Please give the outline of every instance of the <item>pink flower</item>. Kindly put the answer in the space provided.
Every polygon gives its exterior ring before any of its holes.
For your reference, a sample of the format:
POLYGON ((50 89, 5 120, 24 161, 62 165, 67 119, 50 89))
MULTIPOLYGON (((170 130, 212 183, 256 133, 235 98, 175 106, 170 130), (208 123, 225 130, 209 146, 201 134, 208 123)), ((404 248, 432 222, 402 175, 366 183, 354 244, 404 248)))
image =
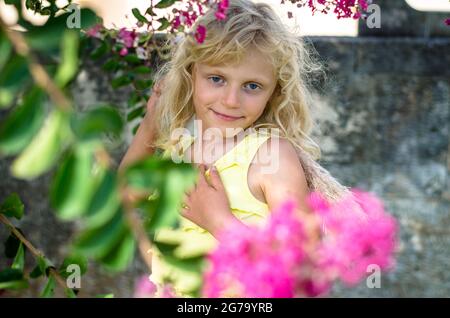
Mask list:
POLYGON ((218 20, 222 20, 226 19, 226 15, 223 12, 217 11, 215 14, 216 19, 218 20))
POLYGON ((219 245, 208 257, 210 267, 204 274, 203 295, 207 297, 310 297, 326 294, 330 289, 334 280, 340 279, 348 285, 355 284, 365 276, 369 265, 376 264, 383 270, 390 269, 394 262, 393 257, 396 240, 396 222, 384 209, 383 203, 373 194, 355 189, 336 203, 330 204, 320 193, 312 192, 306 202, 315 214, 297 214, 296 204, 289 200, 273 213, 264 227, 250 227, 237 222, 226 229, 219 235, 219 245), (321 240, 307 235, 312 227, 320 233, 320 224, 323 230, 321 240), (319 216, 319 224, 310 221, 309 217, 319 216))
POLYGON ((144 275, 145 276, 140 277, 135 285, 134 298, 152 298, 155 296, 156 290, 156 286, 150 281, 149 277, 144 275))
POLYGON ((135 39, 137 38, 137 34, 136 34, 135 30, 129 31, 124 28, 121 28, 118 33, 118 40, 119 42, 124 44, 126 48, 130 48, 134 46, 135 39))
POLYGON ((97 24, 87 30, 86 33, 88 36, 93 37, 100 38, 100 30, 104 27, 101 24, 97 24))
POLYGON ((195 39, 196 39, 199 44, 200 42, 200 44, 204 42, 206 35, 206 29, 203 25, 199 25, 197 28, 195 35, 195 39))
MULTIPOLYGON (((394 263, 393 256, 396 245, 396 223, 393 217, 386 213, 382 202, 372 194, 355 189, 351 193, 340 201, 330 206, 328 210, 324 209, 316 210, 322 218, 323 224, 326 229, 323 240, 319 249, 319 266, 332 278, 339 278, 348 285, 354 285, 366 275, 368 266, 374 264, 378 265, 383 270, 390 269, 394 263)), ((316 207, 324 204, 316 204, 316 207)))
POLYGON ((180 20, 180 16, 176 16, 173 20, 172 22, 172 26, 175 30, 176 29, 180 26, 181 22, 180 20))
POLYGON ((223 20, 227 18, 226 13, 228 9, 229 5, 229 1, 227 0, 222 0, 218 3, 218 7, 216 13, 215 11, 215 16, 217 20, 223 20))
POLYGON ((228 9, 229 5, 229 1, 227 0, 221 0, 218 5, 218 8, 223 11, 226 11, 228 9))
POLYGON ((123 48, 119 51, 119 55, 122 56, 124 56, 128 54, 128 49, 125 47, 123 48))
POLYGON ((299 270, 305 258, 304 247, 306 237, 303 230, 303 225, 295 214, 295 205, 292 201, 288 201, 273 213, 269 223, 263 228, 246 226, 238 223, 226 230, 219 236, 219 247, 208 256, 211 267, 205 274, 204 278, 203 295, 207 297, 222 297, 226 296, 241 297, 255 297, 259 298, 272 297, 294 297, 305 284, 303 277, 299 270))
POLYGON ((450 26, 450 18, 448 18, 445 20, 445 24, 448 26, 450 26))

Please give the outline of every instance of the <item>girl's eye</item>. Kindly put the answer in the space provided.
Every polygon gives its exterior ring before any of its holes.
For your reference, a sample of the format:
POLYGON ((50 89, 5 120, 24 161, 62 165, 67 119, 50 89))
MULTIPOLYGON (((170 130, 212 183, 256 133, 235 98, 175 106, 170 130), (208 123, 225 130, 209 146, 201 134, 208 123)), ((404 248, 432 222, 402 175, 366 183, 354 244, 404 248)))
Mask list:
POLYGON ((209 79, 213 81, 213 83, 219 83, 219 81, 214 80, 216 79, 220 80, 221 78, 217 76, 212 76, 207 79, 209 79))
POLYGON ((254 83, 250 83, 248 84, 250 88, 250 85, 253 85, 251 89, 250 90, 254 91, 258 89, 259 87, 260 89, 260 86, 254 83))
MULTIPOLYGON (((261 87, 255 83, 251 83, 247 84, 251 91, 256 91, 258 88, 261 89, 261 87)), ((220 83, 221 77, 217 76, 210 76, 208 79, 212 81, 214 83, 220 83)))

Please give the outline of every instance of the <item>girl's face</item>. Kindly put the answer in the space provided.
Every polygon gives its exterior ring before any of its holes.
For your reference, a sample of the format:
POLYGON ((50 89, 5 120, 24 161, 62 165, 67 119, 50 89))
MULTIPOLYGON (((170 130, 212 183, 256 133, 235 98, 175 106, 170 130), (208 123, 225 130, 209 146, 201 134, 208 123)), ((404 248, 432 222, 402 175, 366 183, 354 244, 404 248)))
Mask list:
POLYGON ((252 50, 247 53, 246 57, 242 60, 240 64, 232 65, 222 65, 215 66, 199 63, 195 63, 193 67, 193 101, 197 119, 202 120, 202 129, 207 129, 213 127, 219 128, 223 136, 229 136, 226 133, 226 128, 245 129, 252 125, 260 116, 263 112, 276 86, 277 82, 273 72, 272 66, 268 60, 257 50, 252 50))

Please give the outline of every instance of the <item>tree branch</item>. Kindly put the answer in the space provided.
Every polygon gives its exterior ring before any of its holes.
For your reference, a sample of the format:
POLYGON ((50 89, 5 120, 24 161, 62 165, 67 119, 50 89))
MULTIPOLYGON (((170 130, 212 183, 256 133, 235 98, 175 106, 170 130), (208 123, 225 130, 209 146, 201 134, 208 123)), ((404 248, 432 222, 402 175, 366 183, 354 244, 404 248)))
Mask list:
MULTIPOLYGON (((45 258, 45 255, 39 250, 32 245, 20 232, 9 220, 9 219, 2 214, 0 214, 0 222, 6 225, 11 231, 26 247, 36 258, 45 258)), ((54 277, 54 278, 61 287, 65 290, 68 288, 65 281, 61 275, 53 268, 49 268, 49 274, 54 277)))

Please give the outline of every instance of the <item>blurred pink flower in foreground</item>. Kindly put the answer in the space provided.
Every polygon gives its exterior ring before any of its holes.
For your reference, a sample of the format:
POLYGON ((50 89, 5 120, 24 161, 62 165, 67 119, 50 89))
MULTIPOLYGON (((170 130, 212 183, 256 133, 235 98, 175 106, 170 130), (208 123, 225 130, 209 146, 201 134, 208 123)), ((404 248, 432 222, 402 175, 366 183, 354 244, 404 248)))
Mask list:
POLYGON ((395 249, 396 229, 395 220, 385 212, 382 202, 373 195, 354 189, 350 194, 331 206, 319 193, 313 192, 308 199, 308 205, 320 222, 312 224, 298 216, 295 203, 289 200, 274 212, 264 228, 250 227, 237 223, 223 232, 219 238, 219 245, 208 257, 210 267, 204 274, 203 297, 308 297, 322 295, 328 292, 334 280, 339 279, 348 284, 353 284, 365 277, 368 264, 375 264, 385 271, 393 265, 393 254, 395 249), (321 238, 317 239, 306 236, 306 227, 311 224, 322 225, 323 232, 318 228, 321 238))
POLYGON ((159 292, 157 287, 149 278, 149 277, 144 275, 140 277, 137 281, 135 285, 134 293, 133 297, 136 298, 173 298, 176 296, 172 286, 168 284, 163 286, 159 292))
POLYGON ((310 204, 313 210, 319 213, 326 231, 319 250, 319 257, 320 267, 328 271, 332 278, 339 278, 348 285, 354 285, 366 276, 368 265, 375 264, 383 270, 387 270, 394 266, 394 254, 396 246, 396 237, 397 227, 395 219, 385 212, 383 203, 373 194, 354 189, 352 191, 353 196, 347 196, 334 205, 327 205, 326 201, 317 193, 313 193, 310 197, 310 204))
POLYGON ((142 275, 137 281, 136 286, 135 284, 134 298, 151 298, 155 297, 155 294, 157 289, 155 285, 151 282, 148 276, 142 275))

